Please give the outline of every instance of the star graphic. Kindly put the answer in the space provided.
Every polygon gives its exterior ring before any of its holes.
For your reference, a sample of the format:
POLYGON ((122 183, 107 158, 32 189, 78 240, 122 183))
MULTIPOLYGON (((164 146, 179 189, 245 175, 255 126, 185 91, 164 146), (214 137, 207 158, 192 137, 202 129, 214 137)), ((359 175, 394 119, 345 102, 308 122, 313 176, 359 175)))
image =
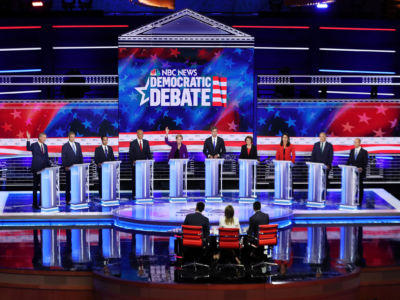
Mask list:
POLYGON ((229 68, 231 68, 234 64, 234 63, 229 57, 227 60, 226 58, 225 65, 226 66, 229 68))
POLYGON ((274 108, 272 105, 268 105, 266 108, 268 112, 273 112, 274 108))
POLYGON ((386 114, 386 110, 389 108, 384 107, 382 103, 381 105, 377 107, 377 112, 378 114, 382 114, 384 115, 386 114))
POLYGON ((164 117, 168 117, 168 111, 165 111, 163 115, 164 117))
POLYGON ((266 123, 266 119, 264 118, 260 118, 258 119, 258 123, 261 127, 261 125, 265 125, 266 123))
POLYGON ((368 117, 367 116, 365 112, 361 115, 358 115, 360 124, 362 122, 363 122, 367 124, 369 123, 368 121, 372 118, 368 117))
POLYGON ((380 127, 378 130, 373 130, 374 134, 375 132, 375 137, 384 137, 382 136, 386 133, 385 132, 384 133, 380 127))
POLYGON ((153 118, 149 118, 147 121, 147 122, 149 125, 153 125, 155 123, 155 119, 153 118))
POLYGON ((169 68, 171 65, 167 62, 169 61, 166 61, 162 63, 162 68, 169 68))
POLYGON ((24 138, 24 133, 21 131, 19 131, 19 133, 17 135, 18 138, 24 138))
POLYGON ((158 106, 159 107, 155 107, 157 108, 155 109, 157 113, 163 112, 161 111, 163 110, 162 107, 158 106))
POLYGON ((238 100, 235 100, 231 101, 231 106, 232 108, 236 107, 239 108, 239 104, 238 100))
POLYGON ((354 129, 354 126, 351 126, 348 121, 346 124, 342 124, 343 130, 344 131, 346 131, 351 132, 352 130, 353 127, 354 129))
POLYGON ((73 113, 73 119, 77 119, 77 113, 73 113))
POLYGON ((56 136, 63 136, 64 135, 64 131, 61 127, 57 129, 56 130, 56 136))
POLYGON ((2 127, 4 131, 12 131, 11 128, 11 124, 5 123, 2 125, 2 127))
POLYGON ((280 111, 277 110, 275 113, 274 118, 276 118, 280 117, 280 111))
POLYGON ((240 80, 237 84, 237 86, 241 88, 244 87, 245 82, 242 80, 240 80))
POLYGON ((316 114, 317 113, 312 112, 309 117, 311 118, 309 119, 314 119, 316 114))
POLYGON ((16 110, 15 109, 13 113, 10 114, 13 116, 13 119, 20 118, 21 118, 21 112, 16 110))
POLYGON ((152 54, 154 55, 150 55, 151 60, 154 61, 158 59, 156 58, 158 58, 156 54, 152 54))
POLYGON ((141 98, 140 106, 141 106, 147 102, 149 101, 149 97, 146 97, 146 93, 145 92, 147 91, 149 84, 149 78, 148 78, 144 87, 136 87, 135 89, 140 93, 142 97, 141 98))
POLYGON ((336 137, 336 136, 333 131, 330 133, 328 133, 328 136, 331 137, 336 137))
POLYGON ((118 124, 119 125, 117 121, 114 121, 112 124, 112 125, 114 128, 118 128, 118 124))
POLYGON ((32 125, 32 118, 27 118, 25 122, 26 125, 32 125))
POLYGON ((91 126, 91 122, 85 119, 85 120, 82 124, 84 125, 85 129, 92 127, 91 126))
POLYGON ((233 119, 231 123, 229 123, 228 122, 229 130, 236 131, 237 131, 238 124, 237 126, 234 122, 234 121, 233 119))
POLYGON ((301 135, 306 135, 308 131, 305 127, 301 130, 301 135))
POLYGON ((173 56, 175 56, 176 59, 180 53, 178 50, 179 49, 174 48, 176 49, 171 49, 170 51, 170 55, 173 56))
POLYGON ((296 120, 294 120, 289 117, 289 120, 288 121, 284 121, 288 124, 288 128, 292 127, 291 126, 295 127, 296 125, 296 120))
POLYGON ((396 127, 398 123, 398 119, 397 118, 391 121, 388 122, 391 124, 391 128, 392 128, 396 127))
POLYGON ((184 120, 178 116, 177 116, 174 121, 177 127, 178 125, 179 127, 179 124, 183 125, 182 121, 184 120))
POLYGON ((241 54, 243 50, 239 48, 236 48, 234 51, 234 53, 236 53, 240 55, 241 54))
POLYGON ((102 120, 106 120, 108 116, 107 114, 104 114, 102 118, 102 120))

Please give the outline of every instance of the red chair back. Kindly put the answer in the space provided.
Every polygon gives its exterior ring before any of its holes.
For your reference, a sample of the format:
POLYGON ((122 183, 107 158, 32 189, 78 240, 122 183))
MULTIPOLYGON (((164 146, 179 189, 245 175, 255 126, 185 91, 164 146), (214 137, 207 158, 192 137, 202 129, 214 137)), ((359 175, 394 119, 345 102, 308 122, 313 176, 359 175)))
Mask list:
POLYGON ((219 230, 219 248, 224 249, 239 249, 240 247, 239 238, 240 240, 239 229, 240 228, 224 228, 220 227, 219 230))
POLYGON ((203 230, 202 226, 201 226, 182 225, 182 242, 184 247, 194 247, 199 248, 203 246, 203 230))
POLYGON ((258 245, 261 246, 272 246, 277 244, 277 239, 278 225, 276 224, 271 224, 267 225, 259 225, 258 236, 258 245))

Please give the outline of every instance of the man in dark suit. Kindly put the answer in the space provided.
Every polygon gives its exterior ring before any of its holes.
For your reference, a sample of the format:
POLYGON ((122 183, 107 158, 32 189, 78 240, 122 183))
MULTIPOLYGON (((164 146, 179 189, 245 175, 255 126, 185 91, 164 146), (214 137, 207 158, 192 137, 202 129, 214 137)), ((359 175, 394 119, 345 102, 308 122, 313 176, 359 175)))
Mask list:
POLYGON ((326 173, 326 187, 328 187, 328 177, 329 173, 332 168, 333 154, 333 148, 332 144, 326 141, 326 133, 322 131, 319 135, 320 141, 314 144, 312 152, 311 162, 316 162, 325 164, 327 168, 326 173))
POLYGON ((149 142, 147 140, 143 139, 143 134, 144 136, 143 130, 139 129, 138 131, 137 129, 137 139, 133 140, 130 144, 129 151, 129 156, 132 167, 132 199, 136 198, 135 197, 135 164, 136 160, 145 160, 152 159, 152 155, 151 155, 149 142))
POLYGON ((71 174, 70 169, 72 165, 77 164, 83 164, 83 157, 81 147, 79 143, 75 142, 75 133, 71 131, 68 135, 69 141, 62 146, 62 165, 65 169, 66 175, 66 204, 69 205, 71 200, 71 174))
POLYGON ((204 155, 208 158, 221 158, 226 152, 224 141, 222 138, 217 136, 218 134, 218 130, 214 125, 211 129, 211 132, 212 136, 206 139, 204 143, 203 150, 204 155))
POLYGON ((51 166, 48 154, 48 149, 45 143, 46 139, 46 133, 40 133, 38 137, 38 141, 34 143, 30 144, 30 135, 27 131, 27 143, 26 147, 27 151, 32 151, 32 159, 31 170, 33 174, 33 197, 32 208, 39 209, 39 204, 37 196, 37 193, 41 179, 41 175, 36 173, 46 168, 51 166))
POLYGON ((102 145, 97 147, 95 150, 95 162, 97 169, 99 180, 99 185, 98 183, 99 191, 99 197, 102 198, 102 166, 103 162, 108 161, 115 161, 115 159, 112 147, 108 145, 108 138, 107 136, 103 136, 101 137, 102 145))
POLYGON ((258 233, 258 229, 259 225, 265 225, 269 224, 269 215, 262 212, 261 209, 261 204, 259 201, 255 201, 253 204, 254 215, 250 217, 249 222, 249 227, 247 231, 248 236, 250 239, 256 237, 258 233))
POLYGON ((203 238, 207 239, 209 237, 210 231, 209 219, 201 214, 204 211, 205 205, 203 202, 199 202, 196 204, 196 208, 195 213, 188 214, 185 219, 183 225, 200 226, 202 226, 203 230, 203 238))
POLYGON ((357 137, 354 141, 354 147, 355 148, 351 149, 347 162, 347 165, 355 166, 358 168, 359 174, 359 207, 363 206, 362 205, 364 191, 364 187, 363 183, 364 179, 366 176, 366 170, 368 163, 368 151, 361 147, 361 139, 357 137))

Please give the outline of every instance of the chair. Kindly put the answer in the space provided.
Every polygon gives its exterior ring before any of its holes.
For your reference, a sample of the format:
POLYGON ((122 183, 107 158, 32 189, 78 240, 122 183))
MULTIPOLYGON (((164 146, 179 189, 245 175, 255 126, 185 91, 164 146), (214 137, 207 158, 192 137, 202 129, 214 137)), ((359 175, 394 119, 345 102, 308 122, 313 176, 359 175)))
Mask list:
MULTIPOLYGON (((239 252, 240 248, 241 249, 239 228, 225 228, 219 227, 219 241, 218 245, 221 252, 221 257, 226 256, 232 255, 233 257, 237 254, 234 252, 239 252)), ((245 277, 246 274, 244 265, 240 263, 218 263, 216 266, 216 273, 221 275, 219 276, 224 278, 222 279, 236 280, 245 277), (230 273, 234 276, 229 276, 230 273)))
POLYGON ((255 243, 254 247, 256 248, 258 256, 257 258, 262 261, 254 264, 251 264, 250 269, 251 273, 251 277, 259 277, 254 274, 254 270, 261 267, 261 275, 265 276, 268 268, 269 270, 271 266, 279 266, 275 263, 269 262, 268 259, 271 258, 272 249, 277 243, 278 224, 270 224, 268 225, 259 225, 257 237, 254 239, 255 243), (264 256, 266 253, 266 257, 264 256))
POLYGON ((203 252, 205 251, 206 244, 203 238, 203 230, 202 226, 182 225, 182 233, 183 259, 187 261, 190 256, 190 262, 182 265, 181 268, 180 277, 181 279, 186 278, 194 279, 195 280, 201 278, 209 278, 210 265, 199 263, 199 258, 203 256, 203 252))

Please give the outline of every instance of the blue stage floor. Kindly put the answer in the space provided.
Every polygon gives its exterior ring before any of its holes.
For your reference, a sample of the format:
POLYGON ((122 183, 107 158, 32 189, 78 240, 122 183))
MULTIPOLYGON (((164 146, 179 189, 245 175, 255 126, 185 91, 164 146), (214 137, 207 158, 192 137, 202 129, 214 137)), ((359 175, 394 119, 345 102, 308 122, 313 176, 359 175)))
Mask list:
MULTIPOLYGON (((91 200, 89 209, 71 211, 69 207, 65 205, 64 194, 61 194, 60 212, 52 213, 45 213, 32 209, 32 196, 30 192, 0 192, 0 226, 6 227, 31 225, 32 226, 70 226, 75 224, 90 226, 114 225, 121 228, 137 230, 138 231, 172 233, 178 230, 187 214, 194 211, 195 201, 204 201, 203 192, 191 191, 188 195, 188 202, 170 203, 167 192, 157 191, 153 203, 136 203, 130 199, 130 193, 122 192, 120 206, 106 207, 101 206, 96 194, 91 194, 91 200)), ((339 190, 331 189, 327 194, 326 206, 322 208, 311 208, 306 206, 307 191, 299 190, 294 192, 294 200, 292 205, 278 205, 273 203, 273 190, 258 191, 257 195, 262 204, 262 210, 270 215, 271 222, 276 223, 282 228, 296 224, 300 225, 311 224, 400 224, 400 201, 383 189, 365 189, 363 207, 353 210, 344 210, 339 208, 341 194, 339 190)), ((204 214, 209 217, 212 227, 216 228, 220 219, 223 215, 225 206, 231 204, 235 209, 235 214, 238 218, 244 231, 248 225, 248 219, 253 214, 251 202, 238 202, 238 191, 224 191, 223 203, 207 202, 204 214)))

